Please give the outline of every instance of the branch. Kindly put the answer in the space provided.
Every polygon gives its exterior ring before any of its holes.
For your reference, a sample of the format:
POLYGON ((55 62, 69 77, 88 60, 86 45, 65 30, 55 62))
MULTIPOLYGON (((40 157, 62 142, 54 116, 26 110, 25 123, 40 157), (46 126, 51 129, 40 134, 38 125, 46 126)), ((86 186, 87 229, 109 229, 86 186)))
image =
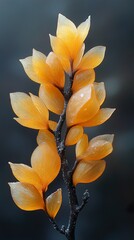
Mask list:
POLYGON ((64 108, 62 114, 60 115, 57 127, 54 133, 58 152, 61 159, 61 167, 63 179, 67 188, 69 201, 70 211, 69 219, 67 228, 65 230, 65 226, 62 226, 61 229, 57 225, 54 220, 49 217, 49 219, 53 225, 54 229, 55 229, 62 234, 64 234, 68 240, 75 240, 75 227, 79 212, 81 211, 87 202, 89 197, 87 190, 84 194, 82 199, 82 203, 79 207, 75 186, 73 184, 72 180, 72 176, 77 166, 78 162, 76 160, 73 167, 71 171, 69 170, 68 161, 66 158, 66 150, 65 141, 67 133, 69 129, 69 128, 66 127, 64 138, 62 140, 62 130, 66 117, 66 111, 69 100, 72 95, 72 87, 74 75, 73 73, 69 78, 67 89, 64 89, 63 93, 64 97, 64 108))
POLYGON ((65 235, 65 227, 63 224, 61 228, 59 228, 59 227, 55 221, 54 222, 54 218, 53 220, 50 216, 48 216, 49 220, 52 224, 54 229, 61 233, 61 234, 65 235))
POLYGON ((84 207, 87 203, 90 196, 88 190, 85 190, 84 195, 83 193, 82 201, 81 205, 78 206, 77 211, 80 212, 84 207))

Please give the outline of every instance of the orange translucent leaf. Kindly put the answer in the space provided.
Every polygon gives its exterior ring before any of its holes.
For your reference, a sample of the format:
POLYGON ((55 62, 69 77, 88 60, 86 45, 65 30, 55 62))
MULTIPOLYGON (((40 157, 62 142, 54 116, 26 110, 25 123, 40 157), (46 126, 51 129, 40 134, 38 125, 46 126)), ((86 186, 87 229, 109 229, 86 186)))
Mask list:
POLYGON ((83 135, 79 141, 77 142, 75 150, 76 154, 76 158, 78 159, 86 150, 88 147, 88 138, 87 134, 83 134, 83 135))
POLYGON ((50 120, 49 119, 48 125, 49 123, 49 128, 53 131, 55 131, 57 126, 57 122, 50 120))
POLYGON ((95 90, 97 99, 99 102, 100 106, 101 106, 105 99, 106 95, 105 87, 103 82, 97 83, 95 81, 94 86, 95 90))
POLYGON ((20 92, 15 92, 17 93, 11 93, 10 95, 11 103, 13 110, 19 118, 14 118, 17 122, 23 126, 35 129, 44 129, 48 128, 48 120, 49 114, 47 109, 45 105, 42 100, 38 98, 38 97, 31 94, 31 97, 28 95, 24 93, 20 92))
POLYGON ((58 21, 57 30, 57 34, 56 32, 57 37, 63 41, 68 49, 69 53, 70 51, 70 56, 72 57, 73 52, 75 45, 74 45, 77 34, 77 30, 73 22, 72 22, 68 19, 62 15, 60 14, 59 13, 58 21))
POLYGON ((33 50, 33 54, 32 59, 33 67, 35 72, 38 77, 39 80, 40 78, 40 83, 49 83, 47 82, 51 83, 52 79, 51 71, 49 66, 46 62, 46 56, 42 53, 34 49, 33 50))
POLYGON ((85 49, 85 44, 82 44, 82 46, 77 53, 77 54, 73 62, 73 71, 75 71, 80 63, 84 53, 85 49))
POLYGON ((41 85, 39 92, 39 97, 42 99, 49 110, 57 114, 61 114, 63 110, 64 106, 64 98, 62 94, 59 89, 54 86, 50 84, 44 84, 46 85, 41 85))
POLYGON ((86 70, 81 70, 77 71, 74 77, 73 85, 72 88, 73 92, 75 92, 90 84, 94 82, 95 78, 95 71, 92 69, 88 69, 86 70))
POLYGON ((103 123, 109 119, 115 110, 116 109, 110 108, 101 108, 93 118, 89 120, 82 123, 81 124, 82 126, 87 127, 91 127, 99 125, 103 123))
POLYGON ((88 162, 88 161, 95 160, 99 160, 105 157, 111 153, 113 149, 112 144, 114 135, 112 134, 107 134, 105 135, 101 135, 94 138, 90 141, 89 142, 88 148, 87 149, 84 154, 80 156, 80 160, 81 159, 88 162))
POLYGON ((62 65, 61 64, 59 60, 55 54, 56 53, 50 52, 48 56, 47 57, 46 62, 49 66, 51 70, 52 76, 52 83, 58 87, 61 88, 63 88, 65 83, 65 76, 62 65))
MULTIPOLYGON (((78 26, 78 29, 74 24, 74 23, 62 15, 60 13, 58 18, 57 33, 57 37, 66 45, 64 46, 68 49, 69 55, 68 53, 68 58, 70 58, 70 61, 73 61, 74 59, 73 70, 75 70, 79 63, 84 51, 83 52, 82 46, 85 39, 88 33, 90 25, 90 18, 89 18, 84 22, 78 26)), ((62 55, 61 53, 60 55, 62 55)))
POLYGON ((82 42, 84 42, 88 34, 90 27, 90 16, 85 20, 87 21, 85 21, 79 25, 77 29, 78 33, 79 36, 82 42))
POLYGON ((70 58, 70 54, 64 42, 60 39, 50 35, 50 39, 51 45, 53 51, 58 57, 61 63, 64 70, 68 73, 72 72, 71 71, 71 67, 70 63, 71 59, 70 58))
POLYGON ((77 166, 74 172, 73 177, 73 183, 75 187, 78 183, 89 183, 94 181, 101 176, 105 169, 106 165, 105 161, 103 160, 98 160, 94 161, 90 161, 88 162, 80 161, 77 166))
POLYGON ((67 107, 66 116, 67 125, 70 126, 84 122, 90 119, 96 114, 99 109, 99 105, 98 101, 96 97, 94 88, 92 84, 89 85, 74 93, 70 99, 67 107))
POLYGON ((32 185, 27 183, 14 182, 16 183, 9 183, 10 188, 11 190, 11 194, 13 199, 15 203, 20 209, 28 211, 36 210, 40 209, 44 210, 45 206, 44 207, 44 202, 40 194, 36 188, 32 185))
POLYGON ((43 99, 41 99, 38 97, 30 93, 30 95, 34 105, 40 114, 44 122, 48 122, 49 116, 49 112, 46 106, 42 100, 43 99))
POLYGON ((33 67, 32 56, 28 56, 30 57, 26 57, 25 59, 20 59, 20 61, 23 67, 25 72, 28 76, 29 78, 35 82, 40 83, 40 80, 35 72, 33 67))
POLYGON ((41 179, 45 188, 55 179, 58 174, 60 170, 61 165, 61 161, 57 151, 56 146, 49 141, 47 141, 42 143, 34 150, 34 151, 31 157, 31 164, 33 169, 34 169, 41 179))
POLYGON ((63 57, 68 59, 69 57, 70 59, 70 54, 65 44, 60 38, 50 35, 49 34, 50 38, 50 41, 53 52, 59 57, 59 56, 63 56, 63 57))
POLYGON ((38 133, 37 138, 37 142, 39 146, 40 144, 47 141, 48 142, 49 141, 53 144, 55 144, 55 139, 53 134, 48 130, 40 130, 38 133))
POLYGON ((104 58, 106 47, 102 46, 98 46, 96 47, 95 47, 89 50, 84 56, 79 66, 79 69, 91 69, 97 67, 99 65, 100 65, 104 58))
POLYGON ((80 139, 82 137, 83 133, 83 128, 81 126, 77 125, 75 126, 74 126, 70 128, 66 137, 65 144, 67 146, 76 144, 80 139))
POLYGON ((32 101, 30 96, 29 95, 22 92, 14 92, 16 93, 11 93, 10 95, 11 105, 13 109, 13 110, 18 117, 23 118, 36 117, 38 114, 38 112, 35 107, 32 101))
POLYGON ((34 185, 38 190, 42 195, 42 189, 43 185, 40 178, 39 177, 35 171, 30 167, 24 164, 19 164, 9 163, 13 174, 17 180, 23 183, 28 183, 34 185))
POLYGON ((46 58, 45 54, 41 53, 41 52, 36 50, 36 49, 33 48, 33 60, 36 60, 42 63, 43 65, 46 60, 46 58))
POLYGON ((58 37, 63 40, 67 40, 65 39, 68 38, 68 35, 73 34, 74 36, 77 32, 77 30, 75 24, 70 20, 61 14, 59 14, 58 17, 57 29, 56 33, 57 37, 58 37))
POLYGON ((58 190, 50 195, 46 198, 46 210, 49 216, 54 219, 58 212, 61 206, 62 202, 62 193, 61 189, 58 189, 58 190))
POLYGON ((26 118, 28 119, 18 118, 14 118, 14 120, 15 120, 21 125, 25 127, 26 127, 39 130, 40 129, 47 129, 48 127, 49 126, 45 123, 41 121, 38 121, 30 119, 26 118))

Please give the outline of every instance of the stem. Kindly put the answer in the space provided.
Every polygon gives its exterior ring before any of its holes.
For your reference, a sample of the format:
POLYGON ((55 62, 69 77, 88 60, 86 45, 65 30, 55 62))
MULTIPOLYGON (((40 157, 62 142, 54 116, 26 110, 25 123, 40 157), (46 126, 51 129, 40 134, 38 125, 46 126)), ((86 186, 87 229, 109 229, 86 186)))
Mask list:
POLYGON ((58 231, 60 233, 65 235, 65 233, 64 226, 61 227, 61 230, 59 227, 54 220, 55 219, 53 219, 49 217, 49 220, 52 224, 54 229, 58 231))
POLYGON ((75 186, 73 185, 72 178, 73 173, 77 165, 77 161, 75 161, 74 166, 71 171, 69 170, 68 161, 66 157, 66 150, 65 141, 67 133, 69 129, 66 126, 66 130, 64 138, 62 140, 62 130, 66 117, 66 111, 69 100, 72 94, 72 90, 71 92, 73 82, 74 74, 72 73, 69 78, 67 89, 64 89, 63 93, 65 101, 64 104, 64 108, 62 113, 60 116, 57 126, 55 133, 54 131, 57 147, 58 152, 61 159, 61 164, 62 176, 66 186, 67 187, 68 195, 70 210, 69 219, 67 228, 64 227, 66 226, 62 226, 61 229, 57 225, 54 220, 49 217, 49 219, 53 225, 54 229, 55 229, 62 234, 64 234, 68 240, 75 240, 75 230, 77 218, 79 213, 83 208, 87 202, 88 198, 87 194, 83 195, 83 197, 81 205, 79 207, 75 186))

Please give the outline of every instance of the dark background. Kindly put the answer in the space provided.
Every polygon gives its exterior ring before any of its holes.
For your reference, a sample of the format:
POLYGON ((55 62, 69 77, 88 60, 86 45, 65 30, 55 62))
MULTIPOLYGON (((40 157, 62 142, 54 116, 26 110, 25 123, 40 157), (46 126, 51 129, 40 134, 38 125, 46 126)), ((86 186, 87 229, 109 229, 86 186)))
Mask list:
MULTIPOLYGON (((64 0, 0 0, 0 110, 0 214, 0 240, 25 240, 66 239, 55 232, 42 211, 28 212, 23 211, 16 207, 11 198, 9 188, 7 182, 16 180, 13 177, 9 168, 8 161, 29 164, 31 154, 36 146, 36 139, 37 131, 25 128, 18 124, 12 119, 14 115, 11 108, 9 98, 9 93, 17 91, 32 92, 37 95, 38 88, 38 84, 30 81, 24 72, 21 65, 18 60, 30 56, 33 48, 48 54, 51 49, 48 34, 50 33, 54 35, 56 30, 57 18, 59 12, 70 18, 77 26, 91 14, 92 20, 91 29, 86 41, 86 50, 97 45, 105 45, 107 48, 105 60, 96 70, 96 81, 100 82, 104 80, 107 91, 107 97, 104 106, 111 107, 116 107, 116 111, 110 120, 101 126, 92 129, 88 129, 89 138, 100 134, 111 133, 115 134, 114 147, 114 151, 107 159, 107 167, 105 172, 100 179, 90 184, 78 187, 79 198, 86 187, 90 193, 90 199, 88 204, 80 215, 77 223, 76 236, 77 240, 134 240, 134 129, 134 81, 133 77, 134 73, 134 0, 64 0)), ((58 224, 66 224, 68 213, 67 196, 63 187, 63 205, 57 217, 58 224)), ((55 183, 50 186, 50 192, 63 185, 60 176, 55 183)), ((72 151, 70 148, 70 161, 74 161, 72 151)))

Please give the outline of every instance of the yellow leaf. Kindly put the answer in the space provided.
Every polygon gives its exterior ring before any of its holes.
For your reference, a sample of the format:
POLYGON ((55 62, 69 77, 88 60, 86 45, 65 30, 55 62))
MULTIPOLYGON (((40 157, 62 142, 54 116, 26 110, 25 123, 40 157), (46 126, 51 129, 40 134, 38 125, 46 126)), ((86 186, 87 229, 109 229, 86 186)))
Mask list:
POLYGON ((11 93, 10 95, 11 105, 13 109, 13 110, 17 116, 21 118, 36 117, 38 114, 38 112, 33 103, 29 95, 26 94, 22 92, 14 92, 16 93, 11 93))
POLYGON ((80 139, 82 137, 83 133, 83 128, 81 126, 77 125, 75 126, 74 126, 70 128, 66 137, 65 145, 67 146, 76 144, 80 139))
POLYGON ((85 70, 80 70, 76 72, 74 77, 72 89, 74 93, 75 92, 92 83, 95 81, 95 71, 92 69, 89 69, 85 70))
POLYGON ((105 99, 106 95, 105 87, 103 82, 97 83, 95 81, 94 85, 96 96, 98 101, 100 105, 101 106, 105 99))
POLYGON ((44 202, 40 194, 36 188, 32 185, 27 183, 14 182, 16 183, 9 183, 10 188, 11 190, 11 194, 13 199, 15 203, 20 209, 28 211, 36 210, 40 209, 44 210, 45 206, 44 207, 44 202))
POLYGON ((73 60, 73 51, 75 46, 75 42, 77 35, 77 30, 73 22, 68 19, 62 15, 60 14, 59 13, 57 28, 57 32, 56 34, 58 38, 62 40, 65 44, 70 54, 70 56, 73 60))
POLYGON ((53 131, 55 131, 57 127, 57 122, 50 120, 49 119, 48 125, 49 123, 49 128, 53 131))
POLYGON ((28 76, 29 78, 35 82, 40 83, 40 80, 37 75, 35 71, 34 71, 32 59, 32 56, 28 56, 30 57, 26 57, 25 59, 20 59, 20 61, 23 67, 25 72, 28 76))
POLYGON ((43 185, 40 178, 39 177, 35 171, 30 167, 24 164, 17 164, 11 163, 9 162, 11 169, 13 174, 17 180, 23 183, 28 183, 34 185, 38 190, 42 195, 43 185))
POLYGON ((96 97, 94 88, 92 84, 89 85, 81 89, 72 95, 72 96, 69 101, 66 112, 66 116, 67 126, 70 126, 78 124, 82 122, 84 122, 90 119, 96 114, 99 109, 99 103, 96 97))
POLYGON ((49 66, 51 70, 52 76, 52 81, 53 85, 55 85, 60 88, 64 88, 65 80, 65 76, 62 65, 61 64, 59 60, 55 54, 56 53, 50 52, 48 56, 47 57, 46 62, 49 66))
POLYGON ((21 125, 25 127, 26 127, 39 130, 40 129, 47 129, 48 127, 49 126, 45 123, 44 122, 30 119, 26 118, 28 119, 18 118, 14 118, 14 120, 15 120, 21 125))
POLYGON ((64 106, 64 98, 62 94, 59 90, 59 89, 54 86, 50 84, 43 84, 45 85, 41 85, 39 92, 39 96, 43 101, 49 110, 57 114, 61 114, 63 110, 64 106))
POLYGON ((32 59, 33 67, 35 72, 38 77, 39 80, 40 78, 40 83, 49 83, 47 82, 51 83, 52 79, 52 76, 51 71, 49 66, 46 62, 46 56, 42 53, 34 49, 33 50, 33 54, 32 59))
POLYGON ((57 55, 61 63, 64 70, 68 73, 72 72, 71 71, 70 58, 70 54, 64 42, 60 39, 51 35, 50 36, 50 41, 53 52, 57 55))
POLYGON ((82 47, 81 47, 76 55, 76 56, 73 62, 73 71, 75 71, 80 63, 84 53, 85 49, 85 44, 82 44, 82 47))
POLYGON ((58 189, 58 190, 47 197, 46 202, 46 210, 49 216, 54 219, 58 212, 61 206, 62 202, 62 193, 61 189, 58 189))
POLYGON ((48 122, 49 116, 49 112, 46 106, 42 100, 41 98, 40 100, 40 98, 36 96, 31 93, 30 94, 30 95, 34 105, 40 114, 43 119, 43 120, 45 123, 48 122))
POLYGON ((53 134, 48 130, 39 130, 37 137, 37 142, 39 146, 40 144, 47 141, 48 142, 49 141, 53 144, 55 144, 55 139, 53 134))
POLYGON ((73 22, 61 14, 58 15, 57 31, 56 33, 57 37, 61 38, 63 40, 67 39, 69 34, 75 35, 77 32, 76 27, 73 22))
POLYGON ((88 138, 87 134, 83 134, 83 135, 79 141, 77 142, 75 150, 76 154, 76 157, 77 159, 80 158, 81 155, 84 154, 84 153, 88 147, 88 138))
POLYGON ((61 161, 59 156, 55 145, 53 144, 48 140, 48 141, 41 143, 34 151, 31 157, 31 163, 32 167, 39 176, 40 177, 42 182, 43 182, 44 188, 50 184, 56 177, 58 174, 60 170, 61 165, 61 161))
POLYGON ((86 21, 80 24, 77 29, 78 30, 78 34, 82 42, 84 42, 88 34, 90 27, 90 15, 86 20, 86 21))
POLYGON ((83 155, 80 156, 80 160, 81 159, 88 162, 92 160, 99 160, 105 157, 111 153, 113 149, 112 144, 114 135, 112 134, 113 135, 107 134, 103 135, 101 135, 94 138, 89 141, 89 143, 88 147, 83 155))
POLYGON ((95 47, 89 50, 84 56, 78 68, 82 70, 83 69, 91 69, 97 67, 99 65, 100 65, 104 58, 106 47, 102 46, 99 46, 95 47))
POLYGON ((80 161, 77 166, 74 172, 73 177, 73 183, 75 187, 78 183, 89 183, 94 181, 101 176, 105 169, 106 164, 104 160, 97 160, 99 161, 95 160, 97 161, 90 161, 88 162, 80 161))
POLYGON ((94 118, 91 118, 91 119, 80 124, 81 125, 85 127, 91 127, 99 125, 103 123, 109 119, 115 110, 116 109, 108 108, 102 108, 96 113, 97 114, 92 117, 94 118))

